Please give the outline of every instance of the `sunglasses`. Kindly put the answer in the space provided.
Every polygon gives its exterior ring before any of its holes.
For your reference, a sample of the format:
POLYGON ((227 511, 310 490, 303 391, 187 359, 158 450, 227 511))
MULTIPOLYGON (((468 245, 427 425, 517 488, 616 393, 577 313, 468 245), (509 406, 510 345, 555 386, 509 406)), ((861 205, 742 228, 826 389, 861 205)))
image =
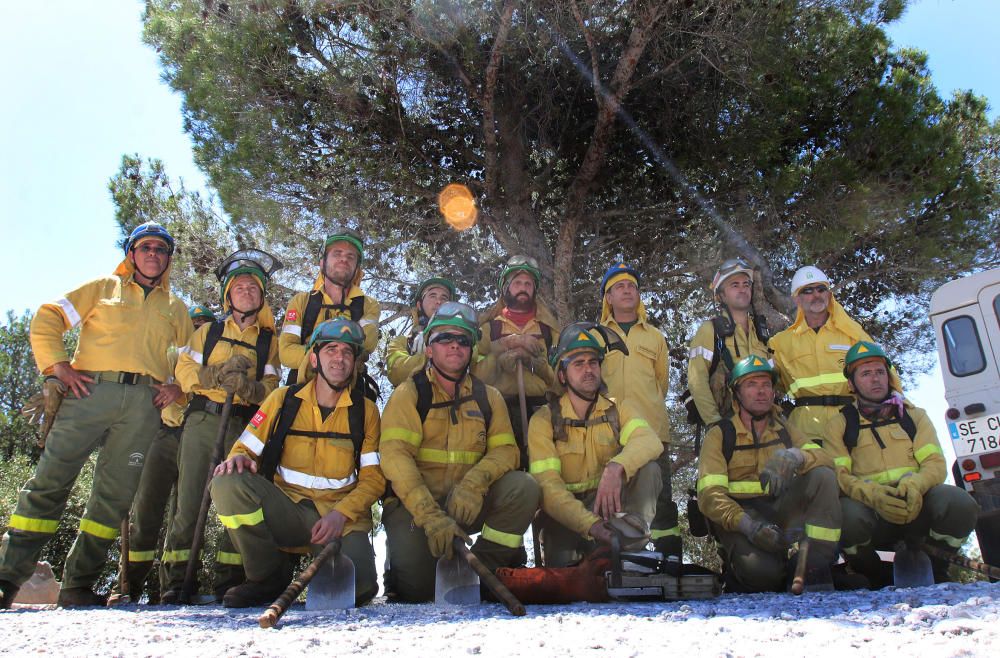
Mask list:
POLYGON ((799 292, 800 295, 810 295, 815 293, 820 294, 825 293, 829 291, 829 287, 824 285, 818 285, 814 286, 810 286, 801 288, 799 292))
POLYGON ((456 342, 460 347, 471 348, 473 344, 472 338, 465 334, 443 333, 439 333, 430 340, 430 344, 449 345, 456 342))
POLYGON ((170 251, 168 247, 148 245, 144 244, 133 248, 133 251, 137 251, 143 254, 154 254, 158 256, 166 256, 170 254, 170 251))

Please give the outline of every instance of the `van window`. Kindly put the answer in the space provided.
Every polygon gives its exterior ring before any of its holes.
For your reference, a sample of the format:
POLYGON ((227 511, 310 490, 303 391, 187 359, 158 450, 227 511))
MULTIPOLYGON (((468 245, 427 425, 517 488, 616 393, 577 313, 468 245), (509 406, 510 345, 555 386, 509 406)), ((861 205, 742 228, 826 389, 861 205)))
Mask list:
POLYGON ((994 297, 993 303, 993 307, 997 320, 999 326, 1000 324, 1000 295, 994 297))
POLYGON ((984 356, 975 322, 970 316, 957 316, 946 321, 942 327, 948 364, 952 374, 958 377, 969 376, 983 371, 986 365, 984 356))

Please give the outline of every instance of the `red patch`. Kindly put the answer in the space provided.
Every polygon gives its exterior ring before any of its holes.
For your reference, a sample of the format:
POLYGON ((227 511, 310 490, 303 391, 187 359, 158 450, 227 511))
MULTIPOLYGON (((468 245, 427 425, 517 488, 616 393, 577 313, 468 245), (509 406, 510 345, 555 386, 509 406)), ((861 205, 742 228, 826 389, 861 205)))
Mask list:
POLYGON ((267 415, 258 410, 252 418, 251 417, 250 423, 255 429, 259 427, 261 423, 265 420, 267 415))
POLYGON ((292 309, 287 312, 286 316, 286 320, 293 322, 297 320, 298 316, 297 310, 292 309))

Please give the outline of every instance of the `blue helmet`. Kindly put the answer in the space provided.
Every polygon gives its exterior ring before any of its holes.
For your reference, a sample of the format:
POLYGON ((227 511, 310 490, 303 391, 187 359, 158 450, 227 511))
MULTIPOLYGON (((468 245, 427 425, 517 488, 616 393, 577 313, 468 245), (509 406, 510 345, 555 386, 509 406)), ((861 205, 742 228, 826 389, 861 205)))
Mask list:
POLYGON ((622 262, 618 262, 610 267, 605 273, 600 284, 600 294, 603 296, 606 292, 607 284, 611 278, 620 274, 628 274, 635 278, 638 284, 640 277, 639 272, 632 267, 622 262))
POLYGON ((150 221, 139 225, 133 229, 124 245, 124 250, 126 255, 131 251, 140 240, 151 237, 163 240, 167 245, 171 256, 174 250, 175 243, 173 238, 165 227, 155 222, 150 221))

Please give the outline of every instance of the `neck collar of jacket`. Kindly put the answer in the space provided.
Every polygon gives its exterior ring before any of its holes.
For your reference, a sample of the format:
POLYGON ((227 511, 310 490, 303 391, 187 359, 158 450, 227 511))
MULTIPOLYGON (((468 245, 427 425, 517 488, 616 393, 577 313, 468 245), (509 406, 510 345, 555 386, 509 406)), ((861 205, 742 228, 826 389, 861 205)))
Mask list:
MULTIPOLYGON (((602 295, 601 323, 606 325, 614 321, 612 309, 606 295, 602 295)), ((647 321, 647 312, 640 295, 636 311, 637 315, 637 324, 645 324, 647 321)))
MULTIPOLYGON (((777 419, 782 409, 775 404, 768 414, 768 424, 765 433, 778 432, 782 426, 777 419)), ((738 409, 732 419, 737 436, 743 435, 752 437, 752 433, 750 429, 743 421, 738 409)))
MULTIPOLYGON (((122 262, 118 265, 114 271, 114 275, 121 277, 125 283, 132 281, 139 285, 138 281, 135 281, 135 266, 126 256, 122 262)), ((173 263, 172 257, 166 269, 153 288, 153 289, 160 288, 168 293, 170 292, 169 283, 169 276, 173 263)))
MULTIPOLYGON (((569 396, 569 393, 563 393, 560 398, 560 408, 562 417, 567 419, 578 420, 585 420, 577 415, 569 396)), ((590 415, 591 418, 602 415, 604 411, 614 405, 614 400, 599 392, 597 398, 591 410, 590 415)))
MULTIPOLYGON (((831 293, 831 298, 828 306, 829 316, 823 327, 828 326, 852 337, 863 336, 867 335, 861 325, 851 318, 831 293)), ((802 309, 798 308, 795 320, 789 329, 799 334, 812 330, 807 323, 802 309)))
MULTIPOLYGON (((425 371, 429 381, 434 389, 437 389, 444 398, 451 399, 452 397, 441 385, 438 379, 438 374, 429 359, 425 371)), ((472 382, 471 375, 468 371, 462 376, 460 386, 456 386, 456 393, 455 398, 471 395, 472 387, 472 382)))

